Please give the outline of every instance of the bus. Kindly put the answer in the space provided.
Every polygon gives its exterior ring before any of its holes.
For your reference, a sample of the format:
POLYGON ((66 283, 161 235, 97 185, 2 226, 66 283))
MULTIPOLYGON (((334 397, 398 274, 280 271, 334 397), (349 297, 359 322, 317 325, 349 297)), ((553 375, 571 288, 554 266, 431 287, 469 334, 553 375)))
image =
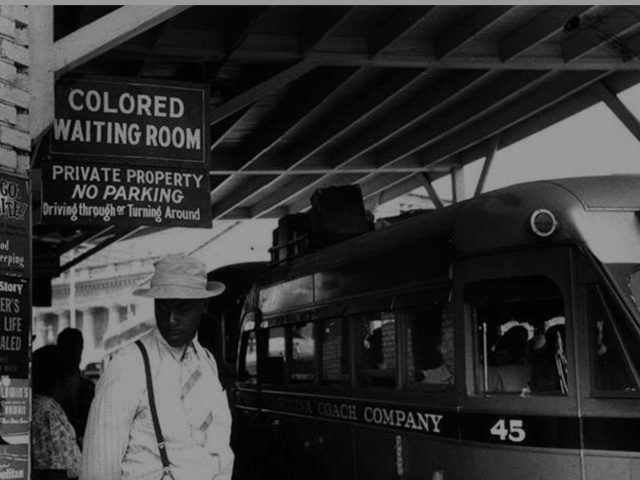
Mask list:
POLYGON ((421 213, 341 242, 275 261, 260 275, 245 300, 240 326, 234 420, 235 478, 404 480, 481 479, 639 479, 640 471, 640 176, 625 175, 540 181, 507 187, 443 208, 421 213))

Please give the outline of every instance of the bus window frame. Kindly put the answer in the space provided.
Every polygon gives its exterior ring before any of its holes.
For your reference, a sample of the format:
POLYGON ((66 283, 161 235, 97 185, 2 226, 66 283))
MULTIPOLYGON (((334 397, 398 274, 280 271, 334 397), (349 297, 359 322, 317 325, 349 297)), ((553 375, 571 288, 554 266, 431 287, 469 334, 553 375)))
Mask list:
POLYGON ((464 380, 461 384, 461 407, 476 410, 499 411, 505 414, 556 413, 563 411, 573 414, 577 411, 577 387, 581 372, 576 359, 577 333, 576 318, 576 309, 572 294, 575 290, 574 267, 574 250, 570 244, 549 246, 543 245, 517 249, 491 254, 461 258, 454 264, 454 314, 461 327, 454 334, 460 341, 456 356, 456 377, 464 380), (524 396, 511 393, 475 392, 475 376, 476 334, 470 305, 464 301, 464 286, 469 283, 528 276, 545 276, 554 282, 562 296, 566 321, 565 340, 565 354, 567 358, 568 384, 568 395, 539 394, 524 396))
POLYGON ((398 340, 399 336, 399 321, 397 313, 391 309, 380 310, 376 309, 371 311, 349 314, 345 316, 346 321, 350 324, 352 332, 349 344, 352 352, 353 362, 352 374, 354 389, 389 391, 399 390, 399 344, 398 340), (363 321, 370 321, 370 319, 365 317, 376 314, 382 315, 384 314, 393 315, 394 329, 394 356, 395 364, 394 368, 379 369, 373 368, 363 368, 362 364, 364 351, 360 326, 363 321), (393 380, 393 386, 370 385, 366 385, 364 379, 384 378, 393 380))
POLYGON ((316 355, 318 359, 317 372, 317 378, 318 386, 321 388, 353 389, 355 378, 354 351, 352 344, 354 337, 354 322, 349 322, 346 314, 329 317, 330 316, 314 319, 315 325, 314 331, 316 344, 316 355), (323 362, 325 337, 320 330, 320 324, 334 319, 339 320, 344 324, 345 322, 347 327, 341 326, 342 330, 348 335, 347 341, 341 340, 341 342, 346 343, 348 365, 346 374, 340 374, 340 379, 324 379, 324 373, 323 362))
POLYGON ((317 321, 311 319, 306 321, 301 321, 287 325, 287 341, 286 348, 289 350, 287 370, 288 374, 287 384, 299 386, 312 385, 316 385, 318 378, 317 330, 317 321), (311 337, 314 342, 314 351, 312 365, 312 370, 311 374, 301 374, 293 372, 293 364, 294 360, 293 355, 293 330, 294 326, 304 324, 307 323, 311 325, 311 337))
POLYGON ((407 353, 401 353, 402 377, 400 382, 402 390, 408 391, 449 395, 457 390, 460 381, 456 374, 460 354, 457 352, 460 349, 457 332, 461 327, 456 320, 455 315, 454 304, 452 300, 452 285, 448 283, 435 286, 431 286, 423 291, 423 302, 400 304, 400 308, 393 312, 403 312, 398 314, 399 320, 398 320, 403 347, 403 352, 407 352, 412 346, 409 340, 407 331, 408 325, 407 312, 431 306, 437 303, 441 303, 443 308, 447 304, 451 311, 453 317, 453 335, 454 361, 453 384, 447 384, 425 383, 413 380, 408 377, 409 369, 407 353), (441 295, 446 292, 446 296, 441 295))
MULTIPOLYGON (((595 375, 595 370, 594 366, 595 362, 593 346, 596 344, 596 334, 592 327, 591 320, 591 311, 585 309, 585 317, 587 320, 588 329, 587 327, 588 344, 586 351, 588 356, 589 374, 589 390, 588 397, 592 398, 613 399, 638 399, 640 396, 640 372, 636 367, 628 352, 627 343, 623 340, 618 323, 611 304, 614 300, 611 295, 607 295, 602 286, 596 283, 584 284, 584 291, 591 289, 595 289, 598 300, 601 304, 606 315, 606 319, 615 337, 615 339, 624 357, 624 360, 636 384, 637 389, 633 391, 596 389, 595 384, 596 384, 595 375)), ((619 305, 613 307, 622 310, 619 305)), ((628 319, 623 319, 619 321, 628 321, 628 319)), ((588 305, 587 301, 584 305, 588 305)))

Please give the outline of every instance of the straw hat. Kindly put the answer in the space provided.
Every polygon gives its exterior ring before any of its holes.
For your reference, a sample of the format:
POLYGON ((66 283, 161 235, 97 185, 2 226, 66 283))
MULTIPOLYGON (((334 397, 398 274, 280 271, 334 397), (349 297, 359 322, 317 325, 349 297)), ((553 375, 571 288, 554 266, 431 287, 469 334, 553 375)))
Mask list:
POLYGON ((219 295, 225 290, 225 286, 222 282, 212 281, 208 282, 204 263, 192 257, 182 254, 172 254, 154 263, 155 271, 150 281, 150 288, 140 288, 133 291, 133 295, 154 298, 167 298, 198 299, 211 297, 219 295))

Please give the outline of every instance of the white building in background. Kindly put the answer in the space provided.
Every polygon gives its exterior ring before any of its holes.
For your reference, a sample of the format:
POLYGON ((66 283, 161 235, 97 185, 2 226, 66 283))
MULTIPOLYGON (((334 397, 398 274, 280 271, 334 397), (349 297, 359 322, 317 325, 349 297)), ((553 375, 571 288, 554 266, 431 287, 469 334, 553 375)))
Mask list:
MULTIPOLYGON (((154 262, 168 254, 180 252, 189 253, 205 262, 208 271, 234 263, 268 260, 272 234, 277 222, 273 220, 254 220, 249 222, 227 221, 216 222, 212 229, 197 229, 175 228, 115 243, 52 280, 52 305, 48 307, 34 307, 32 331, 34 336, 33 349, 56 342, 57 335, 64 328, 74 326, 82 331, 85 343, 81 367, 91 362, 98 362, 127 343, 147 332, 155 324, 152 300, 133 296, 130 292, 150 279, 154 262)), ((62 264, 70 259, 63 256, 62 264)))

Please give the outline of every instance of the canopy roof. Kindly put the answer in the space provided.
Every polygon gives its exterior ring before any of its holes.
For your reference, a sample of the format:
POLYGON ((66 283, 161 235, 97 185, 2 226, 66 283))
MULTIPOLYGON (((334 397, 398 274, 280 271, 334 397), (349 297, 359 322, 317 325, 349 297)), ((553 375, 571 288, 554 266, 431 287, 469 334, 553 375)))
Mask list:
MULTIPOLYGON (((211 93, 211 203, 214 220, 276 217, 308 209, 311 194, 319 187, 359 183, 368 207, 389 200, 450 173, 470 162, 489 155, 603 100, 615 106, 615 94, 640 82, 640 6, 520 5, 468 6, 224 6, 175 7, 164 16, 155 18, 124 41, 78 65, 69 64, 56 69, 58 75, 111 76, 206 83, 211 93)), ((58 44, 78 42, 91 36, 73 36, 105 22, 109 29, 146 7, 60 6, 55 8, 54 34, 58 44)), ((107 233, 97 228, 36 226, 35 237, 57 243, 62 251, 92 237, 108 241, 131 232, 114 226, 107 233)))

